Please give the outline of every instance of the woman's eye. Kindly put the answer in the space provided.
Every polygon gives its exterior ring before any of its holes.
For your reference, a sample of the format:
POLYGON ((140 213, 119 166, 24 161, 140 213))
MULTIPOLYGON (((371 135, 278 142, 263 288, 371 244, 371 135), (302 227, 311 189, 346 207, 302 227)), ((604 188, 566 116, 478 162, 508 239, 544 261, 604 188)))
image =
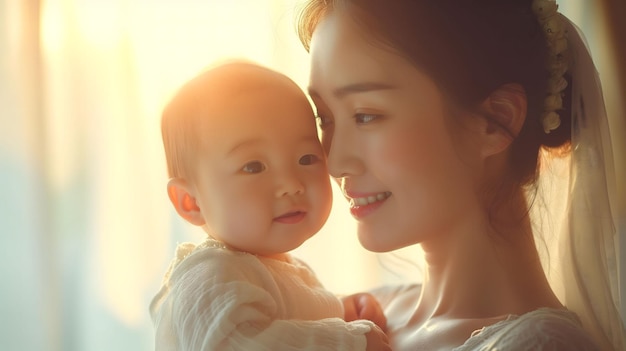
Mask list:
POLYGON ((302 156, 299 160, 299 164, 302 165, 311 165, 318 162, 319 161, 319 157, 315 155, 311 154, 309 154, 302 156))
POLYGON ((316 117, 317 123, 320 129, 324 130, 326 128, 333 122, 331 118, 327 118, 327 117, 321 115, 317 115, 316 117))
POLYGON ((265 165, 262 163, 258 161, 253 161, 247 163, 243 166, 242 171, 248 173, 259 173, 265 170, 265 165))
POLYGON ((365 124, 369 123, 373 121, 379 117, 379 115, 374 114, 360 113, 356 113, 354 117, 356 121, 357 124, 365 124))

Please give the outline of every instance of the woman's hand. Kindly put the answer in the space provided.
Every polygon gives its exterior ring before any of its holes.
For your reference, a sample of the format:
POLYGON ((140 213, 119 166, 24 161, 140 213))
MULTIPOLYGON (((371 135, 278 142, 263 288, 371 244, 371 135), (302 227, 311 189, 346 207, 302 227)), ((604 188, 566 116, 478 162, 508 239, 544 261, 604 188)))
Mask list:
POLYGON ((383 333, 386 332, 387 324, 386 326, 387 321, 383 311, 379 303, 374 296, 368 293, 358 293, 341 298, 344 306, 344 320, 348 322, 359 319, 365 319, 373 322, 380 327, 383 333))

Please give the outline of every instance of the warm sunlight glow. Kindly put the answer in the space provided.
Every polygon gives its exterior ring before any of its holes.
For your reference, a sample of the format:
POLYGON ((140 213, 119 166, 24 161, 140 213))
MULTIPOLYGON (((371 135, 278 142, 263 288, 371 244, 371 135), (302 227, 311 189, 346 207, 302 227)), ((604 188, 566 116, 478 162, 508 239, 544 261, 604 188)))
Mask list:
POLYGON ((41 23, 40 25, 41 33, 40 33, 43 50, 47 51, 47 52, 59 50, 62 45, 64 28, 61 16, 61 5, 52 0, 41 1, 41 23))
MULTIPOLYGON (((47 0, 43 2, 41 35, 45 58, 47 115, 51 122, 46 129, 50 152, 51 181, 60 192, 65 191, 84 171, 75 167, 96 161, 86 179, 100 190, 90 197, 92 245, 97 248, 90 262, 97 277, 89 288, 106 303, 109 309, 128 326, 147 322, 146 297, 155 293, 177 241, 201 241, 204 234, 176 217, 165 195, 166 174, 160 135, 160 112, 164 104, 181 84, 213 62, 234 57, 248 58, 290 75, 302 87, 306 87, 308 78, 308 56, 297 39, 293 23, 296 1, 274 2, 251 0, 227 1, 189 1, 179 5, 162 1, 132 1, 47 0), (148 220, 140 220, 134 203, 128 202, 129 192, 142 199, 142 213, 150 213, 148 220), (75 151, 88 140, 89 150, 75 151), (128 177, 128 170, 137 170, 136 175, 128 177)), ((361 248, 357 241, 354 222, 347 213, 345 201, 336 188, 335 207, 327 226, 316 236, 295 252, 313 268, 328 289, 341 293, 350 293, 380 285, 385 265, 391 265, 397 270, 393 257, 380 264, 376 255, 361 248)))
MULTIPOLYGON (((167 195, 168 178, 161 132, 161 112, 180 86, 216 62, 239 58, 253 61, 290 76, 305 92, 309 82, 311 58, 297 38, 296 17, 307 0, 0 0, 0 167, 0 251, 6 263, 0 266, 3 282, 0 292, 0 350, 100 351, 105 350, 154 350, 157 339, 149 308, 180 242, 202 242, 207 233, 178 216, 167 195)), ((310 266, 326 289, 338 295, 358 293, 384 285, 419 283, 424 277, 424 253, 418 245, 383 254, 369 252, 358 243, 357 225, 336 182, 332 180, 334 206, 324 227, 292 253, 310 266)), ((626 159, 625 78, 620 72, 622 46, 615 35, 625 28, 613 14, 620 13, 619 1, 557 0, 560 12, 583 30, 602 82, 615 163, 616 191, 608 190, 615 204, 612 209, 593 207, 604 221, 611 212, 615 220, 619 286, 611 286, 621 298, 622 318, 626 319, 626 200, 626 159)), ((543 197, 533 198, 532 219, 542 263, 559 297, 573 294, 560 268, 570 261, 562 258, 573 246, 558 244, 572 221, 565 222, 565 210, 587 201, 571 201, 564 179, 584 180, 584 172, 573 173, 567 157, 550 163, 543 162, 537 188, 543 197)), ((409 168, 399 166, 400 158, 391 157, 384 173, 381 162, 398 148, 376 127, 359 129, 358 139, 341 141, 347 134, 337 133, 336 145, 356 146, 366 153, 343 155, 362 163, 363 177, 355 176, 355 187, 390 185, 387 176, 409 168), (390 147, 381 152, 381 142, 390 147)), ((612 253, 610 230, 583 230, 576 224, 577 231, 606 235, 604 253, 612 253)), ((345 64, 354 64, 372 53, 348 50, 345 64)), ((584 278, 607 278, 607 284, 587 284, 593 288, 614 283, 615 274, 578 274, 584 278)), ((390 121, 399 117, 383 98, 380 113, 390 121)), ((345 106, 326 101, 339 118, 345 106)), ((585 155, 608 157, 608 147, 585 155)), ((401 124, 376 124, 391 133, 401 124)), ((320 88, 326 89, 327 75, 320 74, 320 88)), ((354 104, 367 105, 369 99, 354 98, 354 104)), ((587 121, 604 122, 594 112, 587 121)), ((580 99, 587 106, 594 106, 593 99, 580 99)), ((609 302, 591 304, 602 308, 611 306, 609 302)), ((239 207, 234 214, 239 219, 245 217, 239 207)), ((382 72, 390 68, 380 61, 382 72)), ((582 86, 571 83, 572 92, 582 86)), ((580 268, 594 268, 593 263, 580 268)))

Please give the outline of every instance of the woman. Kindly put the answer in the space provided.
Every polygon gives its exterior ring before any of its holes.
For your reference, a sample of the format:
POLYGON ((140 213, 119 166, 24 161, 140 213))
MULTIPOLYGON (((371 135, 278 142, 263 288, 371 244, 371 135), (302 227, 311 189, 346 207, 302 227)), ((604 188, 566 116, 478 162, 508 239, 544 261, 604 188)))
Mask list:
MULTIPOLYGON (((572 148, 572 137, 584 137, 588 129, 606 122, 592 64, 574 27, 558 13, 555 2, 523 0, 445 1, 310 0, 302 14, 299 25, 301 38, 312 57, 310 92, 317 108, 331 175, 338 180, 357 221, 360 244, 371 251, 384 252, 419 243, 425 252, 427 268, 423 284, 373 292, 383 306, 393 350, 549 350, 622 349, 623 329, 607 286, 591 291, 581 272, 575 245, 559 254, 575 260, 556 283, 566 286, 566 295, 556 295, 544 272, 532 231, 536 225, 528 215, 534 204, 539 169, 546 166, 538 160, 541 149, 556 155, 574 149, 571 166, 577 176, 569 199, 576 200, 598 177, 589 177, 580 153, 591 150, 596 168, 602 154, 576 140, 572 148), (580 287, 582 292, 571 299, 570 286, 580 287), (602 293, 606 303, 597 308, 602 293), (580 91, 583 81, 590 87, 580 91)), ((576 241, 577 226, 568 230, 571 242, 576 241)), ((582 210, 574 200, 569 209, 579 214, 582 210)), ((595 187, 600 201, 607 190, 595 187)))

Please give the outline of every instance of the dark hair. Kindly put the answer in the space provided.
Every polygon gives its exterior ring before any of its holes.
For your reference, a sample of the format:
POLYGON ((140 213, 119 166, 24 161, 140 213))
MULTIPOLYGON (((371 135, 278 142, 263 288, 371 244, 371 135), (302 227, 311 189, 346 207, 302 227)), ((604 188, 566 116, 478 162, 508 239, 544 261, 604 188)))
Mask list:
MULTIPOLYGON (((298 26, 299 36, 307 51, 314 29, 322 18, 330 12, 339 9, 347 11, 358 25, 376 42, 399 53, 432 78, 446 96, 460 107, 470 109, 476 106, 502 85, 516 82, 525 88, 528 105, 527 118, 521 130, 511 145, 509 180, 518 185, 532 185, 536 178, 539 151, 541 147, 554 148, 569 147, 571 122, 569 108, 561 110, 561 126, 547 135, 544 131, 541 120, 549 75, 547 68, 548 51, 546 37, 531 8, 531 0, 310 0, 300 14, 298 26)), ((569 106, 566 92, 563 105, 569 106)))

